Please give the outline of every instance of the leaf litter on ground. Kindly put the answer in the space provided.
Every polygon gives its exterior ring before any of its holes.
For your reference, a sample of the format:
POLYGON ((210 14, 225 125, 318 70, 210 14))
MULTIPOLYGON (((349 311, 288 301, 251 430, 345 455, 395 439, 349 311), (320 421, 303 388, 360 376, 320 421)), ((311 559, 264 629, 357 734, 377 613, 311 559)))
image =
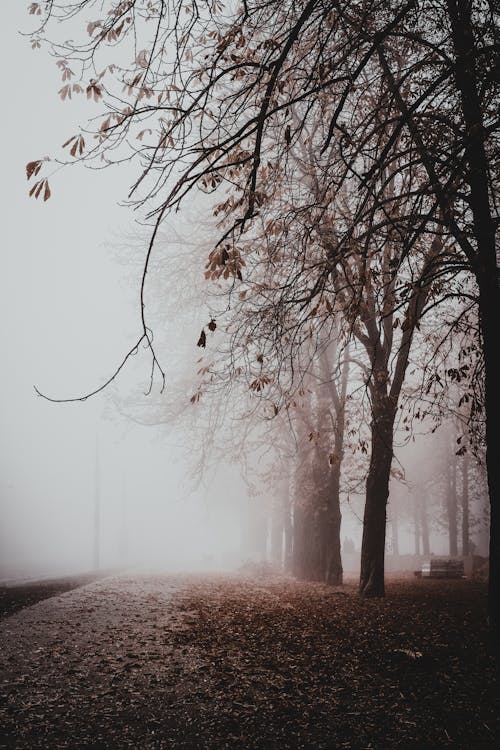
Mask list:
POLYGON ((253 748, 265 750, 296 748, 377 748, 381 750, 396 748, 495 748, 500 746, 498 700, 495 665, 488 651, 488 634, 485 624, 486 586, 476 581, 428 581, 404 579, 389 582, 386 599, 366 600, 358 598, 354 581, 341 589, 283 578, 245 578, 214 576, 125 576, 109 578, 40 603, 1 622, 0 748, 156 748, 253 748))

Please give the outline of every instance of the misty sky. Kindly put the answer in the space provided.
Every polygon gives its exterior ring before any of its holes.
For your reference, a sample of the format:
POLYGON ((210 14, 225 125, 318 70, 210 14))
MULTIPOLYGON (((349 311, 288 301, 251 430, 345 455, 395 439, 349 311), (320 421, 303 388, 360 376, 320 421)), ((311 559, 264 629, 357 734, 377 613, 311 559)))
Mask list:
POLYGON ((116 262, 114 246, 133 229, 129 212, 116 204, 124 196, 128 178, 125 169, 95 173, 80 168, 59 172, 51 178, 53 198, 45 204, 28 197, 25 163, 55 151, 74 131, 85 106, 61 103, 57 96, 61 80, 53 59, 30 50, 29 40, 16 32, 31 27, 25 4, 11 1, 4 12, 4 42, 1 50, 4 75, 4 102, 8 102, 2 122, 3 162, 2 198, 4 235, 1 283, 1 334, 4 366, 2 370, 0 451, 1 473, 0 578, 21 572, 51 571, 59 560, 76 569, 89 567, 91 560, 96 447, 99 443, 103 516, 103 540, 112 562, 118 549, 145 546, 152 556, 183 549, 182 531, 195 508, 198 523, 190 533, 191 542, 207 534, 207 523, 217 510, 208 506, 203 490, 188 500, 189 485, 185 475, 186 469, 174 439, 153 429, 132 426, 112 408, 106 395, 82 403, 54 405, 36 396, 32 385, 54 397, 75 397, 99 385, 109 375, 138 335, 137 270, 116 262))

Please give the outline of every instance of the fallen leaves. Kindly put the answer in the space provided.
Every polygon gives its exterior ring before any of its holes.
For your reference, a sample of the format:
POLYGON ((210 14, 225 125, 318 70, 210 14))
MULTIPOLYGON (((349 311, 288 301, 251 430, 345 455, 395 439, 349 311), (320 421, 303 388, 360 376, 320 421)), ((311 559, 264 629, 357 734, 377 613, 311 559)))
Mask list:
POLYGON ((494 668, 485 645, 484 586, 466 581, 447 582, 431 581, 389 583, 386 600, 361 600, 354 585, 339 589, 278 578, 154 577, 108 579, 46 602, 4 621, 2 628, 0 719, 8 747, 53 748, 81 747, 124 748, 258 748, 269 750, 296 748, 381 748, 494 747, 499 730, 493 692, 494 668))

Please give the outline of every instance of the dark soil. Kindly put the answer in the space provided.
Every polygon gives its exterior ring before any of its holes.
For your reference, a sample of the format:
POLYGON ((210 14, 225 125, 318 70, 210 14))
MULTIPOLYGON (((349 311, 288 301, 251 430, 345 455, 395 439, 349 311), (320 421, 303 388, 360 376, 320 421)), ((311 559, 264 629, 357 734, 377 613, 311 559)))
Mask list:
POLYGON ((391 580, 384 600, 360 600, 353 585, 340 589, 282 579, 211 578, 132 577, 108 579, 49 600, 5 620, 0 627, 3 649, 1 656, 0 721, 3 731, 0 747, 33 750, 132 748, 139 750, 236 748, 261 750, 367 748, 380 750, 493 749, 500 747, 499 707, 494 663, 488 652, 485 618, 485 585, 472 581, 391 580))

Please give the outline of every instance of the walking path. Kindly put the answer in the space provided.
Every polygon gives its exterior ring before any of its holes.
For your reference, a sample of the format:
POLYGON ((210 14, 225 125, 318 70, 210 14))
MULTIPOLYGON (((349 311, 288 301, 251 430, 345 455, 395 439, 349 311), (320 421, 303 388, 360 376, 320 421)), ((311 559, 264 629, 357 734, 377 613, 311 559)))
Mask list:
POLYGON ((171 579, 148 577, 119 577, 102 580, 46 600, 13 615, 0 623, 0 641, 2 648, 0 659, 0 728, 0 747, 53 750, 57 748, 156 747, 155 727, 158 720, 148 707, 176 689, 169 680, 179 661, 180 654, 173 655, 171 636, 187 617, 186 613, 172 611, 172 593, 179 588, 171 579), (144 720, 144 738, 138 746, 136 732, 130 731, 144 720), (113 745, 114 722, 118 735, 113 745))

